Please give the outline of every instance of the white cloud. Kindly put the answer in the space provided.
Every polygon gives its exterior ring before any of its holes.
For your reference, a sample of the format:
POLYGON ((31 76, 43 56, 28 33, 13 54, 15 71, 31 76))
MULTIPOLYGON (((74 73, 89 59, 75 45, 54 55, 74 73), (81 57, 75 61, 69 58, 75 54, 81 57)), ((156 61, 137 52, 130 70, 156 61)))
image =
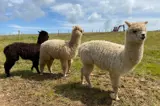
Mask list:
POLYGON ((40 17, 41 17, 45 16, 45 12, 38 6, 33 3, 28 2, 24 2, 23 4, 17 7, 13 7, 15 8, 13 12, 13 18, 21 18, 28 21, 36 19, 40 17))
POLYGON ((12 25, 9 25, 9 27, 17 29, 21 29, 22 27, 18 25, 14 24, 10 24, 12 25))
POLYGON ((65 4, 54 5, 56 6, 51 7, 51 8, 54 12, 58 12, 59 13, 67 18, 69 22, 74 23, 76 22, 83 17, 84 13, 83 13, 81 5, 79 4, 63 3, 65 4))
POLYGON ((154 7, 153 6, 147 6, 149 7, 145 7, 144 6, 143 11, 145 11, 152 10, 150 11, 154 10, 154 7))
POLYGON ((93 22, 98 21, 102 19, 101 15, 95 12, 91 14, 88 18, 89 23, 90 22, 93 22))
MULTIPOLYGON (((46 16, 47 13, 50 12, 54 15, 55 12, 61 15, 65 21, 60 24, 63 29, 67 28, 67 24, 70 29, 72 24, 73 25, 77 24, 81 25, 87 30, 88 30, 97 29, 95 30, 101 29, 112 30, 114 26, 118 26, 119 25, 124 24, 124 20, 135 21, 144 21, 148 20, 149 21, 148 28, 151 29, 156 29, 156 27, 160 27, 160 22, 158 18, 160 17, 160 8, 159 3, 160 5, 160 0, 99 0, 101 1, 95 0, 44 0, 0 0, 0 21, 8 20, 16 18, 18 18, 29 21, 35 20, 35 19, 46 16), (151 16, 155 16, 156 17, 151 17, 151 16)), ((55 26, 59 28, 60 26, 55 26)))
POLYGON ((8 0, 12 3, 19 4, 21 4, 25 1, 21 0, 8 0))
POLYGON ((51 5, 55 3, 55 0, 32 0, 32 2, 39 6, 43 6, 42 7, 44 6, 49 7, 47 6, 51 5))
POLYGON ((50 33, 51 33, 55 32, 53 33, 58 32, 58 30, 62 31, 65 30, 67 31, 72 29, 69 29, 73 27, 68 27, 68 28, 64 26, 59 27, 61 26, 58 26, 54 27, 56 26, 50 27, 45 27, 31 26, 26 26, 14 24, 10 24, 7 26, 13 30, 12 32, 18 32, 19 29, 21 31, 19 32, 28 33, 34 33, 41 30, 44 30, 50 33))
POLYGON ((17 18, 19 18, 29 21, 45 16, 45 11, 43 10, 44 6, 45 8, 49 6, 54 4, 55 0, 0 0, 0 21, 12 19, 17 18), (11 15, 5 15, 9 13, 11 15))
POLYGON ((45 4, 50 4, 55 2, 55 0, 42 0, 47 3, 45 4))
POLYGON ((21 26, 16 24, 12 24, 7 26, 16 30, 20 30, 24 31, 31 30, 38 30, 45 29, 40 27, 35 27, 31 26, 33 27, 27 26, 21 26))

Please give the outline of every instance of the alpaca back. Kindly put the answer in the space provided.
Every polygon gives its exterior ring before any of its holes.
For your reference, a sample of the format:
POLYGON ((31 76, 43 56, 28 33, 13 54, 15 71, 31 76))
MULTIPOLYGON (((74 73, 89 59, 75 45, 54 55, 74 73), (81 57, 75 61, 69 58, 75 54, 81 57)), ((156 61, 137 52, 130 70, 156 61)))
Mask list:
POLYGON ((16 57, 16 59, 18 55, 19 56, 24 59, 31 59, 31 60, 40 56, 36 55, 39 54, 40 45, 39 44, 31 43, 27 43, 17 42, 12 44, 11 44, 5 47, 4 50, 4 54, 5 54, 7 58, 12 58, 16 57))
POLYGON ((68 44, 69 43, 63 40, 55 39, 53 40, 49 40, 41 44, 40 50, 41 54, 47 55, 48 57, 48 55, 52 58, 57 59, 61 59, 61 58, 65 59, 70 58, 71 49, 69 48, 68 44))
POLYGON ((37 58, 39 58, 40 46, 40 44, 30 43, 21 43, 17 44, 22 46, 19 47, 20 50, 18 52, 19 56, 24 59, 28 59, 33 60, 37 58))
POLYGON ((37 41, 37 43, 30 43, 16 42, 9 45, 4 48, 4 51, 3 51, 7 59, 11 60, 15 60, 15 61, 19 59, 19 56, 24 59, 27 59, 32 60, 36 58, 39 58, 40 44, 47 40, 48 40, 49 37, 47 32, 45 31, 40 31, 39 34, 37 41))
MULTIPOLYGON (((79 49, 79 55, 81 59, 84 64, 94 64, 100 68, 106 70, 115 70, 114 65, 115 65, 114 62, 117 62, 122 63, 118 61, 122 60, 123 59, 119 59, 121 54, 122 56, 123 54, 123 52, 124 46, 119 44, 113 43, 108 41, 104 41, 96 40, 94 41, 90 41, 82 44, 79 49)), ((120 64, 116 64, 117 66, 122 65, 120 64)))

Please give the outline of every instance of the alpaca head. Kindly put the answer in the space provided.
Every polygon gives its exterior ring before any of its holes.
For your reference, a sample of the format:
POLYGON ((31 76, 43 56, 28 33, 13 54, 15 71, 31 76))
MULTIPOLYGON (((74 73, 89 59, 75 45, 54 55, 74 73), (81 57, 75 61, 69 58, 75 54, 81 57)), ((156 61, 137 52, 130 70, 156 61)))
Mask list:
POLYGON ((39 32, 38 41, 37 39, 37 44, 41 44, 45 41, 48 40, 49 37, 47 32, 42 30, 37 32, 39 32))
POLYGON ((140 43, 144 42, 145 38, 146 40, 147 35, 146 24, 149 22, 145 21, 147 22, 142 22, 132 23, 125 21, 126 25, 127 23, 128 29, 126 33, 126 38, 127 42, 131 42, 140 43))
POLYGON ((79 26, 73 26, 71 38, 69 44, 71 46, 75 45, 76 43, 76 45, 81 43, 81 38, 83 34, 83 29, 79 26))
POLYGON ((84 31, 83 30, 80 26, 73 26, 72 34, 75 33, 73 34, 79 35, 83 35, 84 31))

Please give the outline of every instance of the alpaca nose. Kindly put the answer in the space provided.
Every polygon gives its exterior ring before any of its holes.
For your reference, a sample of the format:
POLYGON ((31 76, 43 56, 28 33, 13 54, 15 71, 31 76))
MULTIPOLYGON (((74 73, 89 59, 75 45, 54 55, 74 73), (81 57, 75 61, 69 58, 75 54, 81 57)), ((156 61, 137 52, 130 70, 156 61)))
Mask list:
POLYGON ((142 40, 145 39, 145 34, 141 34, 141 38, 142 40))

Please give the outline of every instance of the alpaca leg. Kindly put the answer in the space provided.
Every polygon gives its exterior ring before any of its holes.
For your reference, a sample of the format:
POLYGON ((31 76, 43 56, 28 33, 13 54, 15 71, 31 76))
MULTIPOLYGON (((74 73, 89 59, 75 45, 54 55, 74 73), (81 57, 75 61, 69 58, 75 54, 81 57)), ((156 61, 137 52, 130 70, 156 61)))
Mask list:
POLYGON ((32 63, 31 71, 33 71, 34 65, 33 66, 34 62, 33 60, 32 63))
POLYGON ((73 60, 68 60, 68 72, 66 73, 70 73, 70 69, 72 61, 73 60))
MULTIPOLYGON (((33 70, 34 66, 32 64, 31 71, 33 70)), ((32 63, 33 64, 33 63, 32 63)))
POLYGON ((47 63, 48 70, 51 74, 52 72, 52 67, 51 67, 54 60, 53 58, 53 60, 49 60, 47 63))
POLYGON ((111 97, 116 100, 120 100, 118 96, 118 89, 119 85, 120 75, 115 74, 110 72, 110 76, 113 90, 115 94, 113 94, 115 95, 111 97))
POLYGON ((40 75, 43 75, 44 68, 46 64, 46 60, 45 62, 41 60, 40 61, 40 75))
POLYGON ((83 72, 83 68, 81 68, 81 83, 83 86, 84 82, 84 77, 83 72))
POLYGON ((33 61, 33 66, 31 67, 35 67, 38 74, 40 74, 40 72, 38 66, 39 63, 37 59, 36 61, 33 61))
POLYGON ((40 75, 43 75, 43 71, 44 71, 45 64, 40 64, 40 75))
POLYGON ((50 56, 45 52, 40 52, 39 65, 40 63, 40 74, 43 75, 44 68, 46 64, 47 64, 50 59, 50 56))
POLYGON ((67 76, 68 66, 68 60, 61 60, 60 59, 62 68, 64 75, 65 78, 67 76))
POLYGON ((40 74, 40 72, 37 64, 35 67, 37 71, 38 74, 40 74))
POLYGON ((90 81, 90 77, 89 79, 91 73, 93 70, 93 65, 84 65, 82 73, 84 74, 82 75, 84 75, 89 87, 91 88, 92 86, 90 81))
POLYGON ((5 72, 7 77, 10 77, 10 69, 12 68, 16 61, 14 60, 6 60, 6 62, 4 64, 5 72))

